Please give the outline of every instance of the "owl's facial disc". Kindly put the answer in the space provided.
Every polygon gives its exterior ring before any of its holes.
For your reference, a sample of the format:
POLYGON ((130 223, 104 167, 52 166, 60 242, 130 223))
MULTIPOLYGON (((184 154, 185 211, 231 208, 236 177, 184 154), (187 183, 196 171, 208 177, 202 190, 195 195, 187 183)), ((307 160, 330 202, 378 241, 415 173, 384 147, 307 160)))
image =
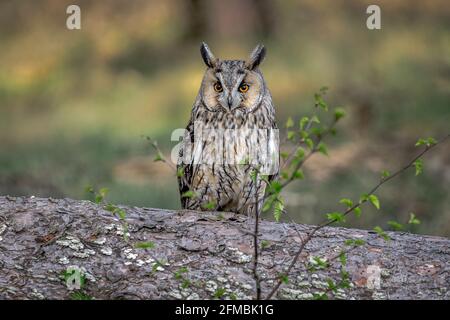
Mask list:
POLYGON ((252 111, 258 105, 262 98, 263 92, 263 80, 260 72, 247 69, 244 61, 236 60, 226 60, 218 62, 218 67, 214 68, 209 68, 205 74, 202 87, 203 92, 203 101, 205 105, 209 110, 214 111, 230 112, 237 109, 246 112, 252 111))
POLYGON ((241 84, 243 80, 244 74, 240 74, 234 75, 227 74, 222 72, 217 72, 216 76, 218 80, 217 83, 220 83, 222 90, 218 92, 217 100, 224 109, 228 111, 231 111, 239 107, 241 103, 243 98, 238 89, 241 84))

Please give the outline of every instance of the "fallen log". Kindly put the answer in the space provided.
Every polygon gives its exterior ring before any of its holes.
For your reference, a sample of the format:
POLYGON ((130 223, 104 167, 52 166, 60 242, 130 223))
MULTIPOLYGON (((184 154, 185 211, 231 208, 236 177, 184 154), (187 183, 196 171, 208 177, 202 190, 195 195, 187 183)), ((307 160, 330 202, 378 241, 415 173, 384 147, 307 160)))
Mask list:
MULTIPOLYGON (((83 298, 106 299, 204 299, 223 298, 252 299, 256 293, 252 270, 252 241, 253 223, 251 218, 230 213, 183 211, 119 206, 126 211, 126 224, 99 205, 88 201, 27 197, 0 197, 0 299, 66 299, 83 298), (84 283, 80 288, 73 287, 73 279, 68 280, 68 268, 80 270, 84 283)), ((328 278, 338 282, 341 276, 341 262, 334 257, 347 248, 345 241, 349 239, 362 239, 366 243, 349 251, 345 268, 349 274, 350 286, 328 294, 332 299, 450 299, 450 239, 399 232, 387 232, 391 239, 387 242, 371 231, 333 227, 328 227, 319 231, 307 245, 288 278, 273 298, 280 299, 308 299, 319 293, 326 291, 328 278), (307 270, 314 256, 329 260, 329 266, 315 271, 307 270)), ((259 261, 259 273, 262 279, 262 297, 266 296, 274 286, 275 279, 291 261, 301 242, 300 236, 311 230, 313 226, 262 220, 260 226, 260 240, 264 242, 259 261)))

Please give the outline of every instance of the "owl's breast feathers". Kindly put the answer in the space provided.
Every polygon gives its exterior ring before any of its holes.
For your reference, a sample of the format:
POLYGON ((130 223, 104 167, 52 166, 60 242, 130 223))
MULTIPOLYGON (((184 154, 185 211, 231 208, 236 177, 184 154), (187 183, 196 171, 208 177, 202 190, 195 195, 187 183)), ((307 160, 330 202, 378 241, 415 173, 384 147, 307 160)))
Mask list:
POLYGON ((266 185, 259 179, 253 180, 250 173, 256 168, 271 180, 279 173, 278 131, 275 120, 273 107, 270 100, 263 99, 259 108, 250 113, 238 109, 231 112, 212 112, 198 104, 194 108, 180 150, 178 165, 178 178, 182 207, 187 209, 200 210, 224 210, 247 214, 255 212, 256 205, 261 206, 266 185), (193 190, 194 195, 185 193, 193 190), (255 198, 260 200, 255 204, 255 198))

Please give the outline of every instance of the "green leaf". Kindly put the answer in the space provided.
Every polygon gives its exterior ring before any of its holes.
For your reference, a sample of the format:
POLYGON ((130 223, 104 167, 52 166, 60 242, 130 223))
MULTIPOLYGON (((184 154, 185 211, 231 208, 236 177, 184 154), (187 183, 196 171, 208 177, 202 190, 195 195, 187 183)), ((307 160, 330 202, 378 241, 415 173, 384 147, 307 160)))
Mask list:
POLYGON ((279 274, 279 277, 282 282, 282 283, 287 284, 288 284, 289 280, 288 276, 285 274, 279 274))
POLYGON ((275 201, 276 197, 276 195, 272 195, 268 197, 264 203, 262 210, 264 212, 268 211, 272 206, 274 201, 275 201))
POLYGON ((220 287, 219 289, 218 287, 214 294, 214 297, 219 299, 223 297, 226 291, 225 289, 220 287))
POLYGON ((415 175, 417 176, 423 172, 423 160, 421 159, 417 159, 419 160, 416 160, 413 164, 415 168, 415 175))
POLYGON ((421 139, 417 140, 416 145, 416 147, 418 147, 426 145, 427 143, 425 139, 419 138, 421 139))
POLYGON ((338 287, 344 289, 346 288, 350 288, 349 273, 347 271, 343 270, 341 270, 341 281, 339 283, 338 287))
POLYGON ((329 289, 333 291, 336 291, 337 288, 335 282, 331 279, 327 279, 327 281, 326 281, 328 286, 328 290, 329 289))
POLYGON ((88 193, 94 193, 94 189, 92 185, 87 185, 85 188, 85 192, 88 193))
POLYGON ((289 140, 293 140, 295 136, 295 131, 288 131, 287 134, 287 139, 289 140))
POLYGON ((320 138, 325 130, 323 129, 325 128, 321 128, 315 127, 311 129, 311 132, 319 138, 320 138))
POLYGON ((347 198, 344 198, 340 200, 339 203, 344 204, 349 208, 353 206, 353 201, 347 198))
POLYGON ((183 198, 192 198, 196 197, 196 193, 194 191, 190 190, 189 190, 185 192, 180 196, 183 198))
POLYGON ((103 200, 103 196, 102 196, 99 194, 98 193, 95 197, 94 203, 95 202, 96 204, 100 204, 103 200))
POLYGON ((427 145, 429 146, 437 144, 437 142, 434 138, 430 137, 427 139, 427 145))
POLYGON ((314 147, 314 143, 312 139, 308 138, 306 138, 305 141, 306 145, 312 150, 314 147))
POLYGON ((182 288, 185 289, 189 287, 191 283, 188 279, 184 279, 181 285, 182 288))
POLYGON ((299 169, 292 173, 292 178, 295 179, 304 179, 304 174, 302 169, 299 169))
POLYGON ((345 266, 347 262, 347 256, 345 252, 343 251, 341 251, 339 255, 339 258, 342 266, 345 266))
POLYGON ((261 248, 263 249, 267 248, 270 244, 270 242, 266 240, 262 240, 261 243, 261 248))
POLYGON ((183 167, 179 167, 178 169, 177 167, 177 177, 183 177, 184 175, 184 169, 183 167))
POLYGON ((162 264, 157 261, 154 263, 153 262, 152 268, 152 272, 154 273, 158 271, 158 267, 163 267, 162 264))
POLYGON ((290 128, 293 127, 294 123, 292 118, 290 117, 289 116, 286 122, 286 128, 290 128))
POLYGON ((402 230, 403 229, 403 225, 395 221, 392 220, 387 222, 388 224, 393 230, 398 231, 402 230))
POLYGON ((295 154, 295 159, 301 160, 303 159, 305 154, 305 150, 301 147, 298 147, 298 148, 295 154))
POLYGON ((321 94, 325 95, 327 92, 329 88, 328 86, 323 86, 318 90, 322 93, 321 94))
POLYGON ((419 146, 426 145, 426 140, 422 138, 421 138, 416 142, 415 146, 419 146))
POLYGON ((344 242, 346 244, 344 245, 351 246, 360 246, 365 244, 365 241, 361 239, 349 239, 344 242))
POLYGON ((344 117, 346 113, 345 112, 343 109, 338 107, 337 109, 336 107, 334 114, 336 122, 337 121, 344 117))
POLYGON ((313 293, 313 299, 316 300, 328 300, 328 296, 327 293, 313 293))
POLYGON ((377 226, 372 229, 381 237, 386 241, 389 241, 390 239, 389 235, 387 235, 381 227, 377 226))
POLYGON ((306 125, 309 121, 309 118, 307 117, 302 117, 299 122, 299 127, 301 132, 302 131, 304 130, 306 125))
POLYGON ((428 147, 429 147, 436 144, 437 142, 434 138, 430 137, 425 139, 421 138, 416 142, 415 146, 420 146, 424 145, 428 147))
POLYGON ((382 178, 384 179, 389 177, 390 176, 390 172, 386 170, 383 170, 382 173, 382 178))
POLYGON ((120 219, 123 220, 126 218, 126 214, 125 210, 118 208, 116 208, 118 209, 114 212, 117 213, 120 219))
POLYGON ((307 138, 308 136, 309 138, 309 133, 307 131, 303 130, 301 130, 300 133, 300 135, 303 140, 307 138))
POLYGON ((257 168, 253 169, 250 173, 250 177, 254 183, 255 182, 256 182, 258 174, 259 174, 259 170, 260 169, 257 168))
POLYGON ((328 106, 324 100, 322 96, 322 94, 317 93, 314 95, 315 103, 315 107, 321 107, 323 110, 328 111, 328 106))
POLYGON ((345 217, 343 213, 339 212, 331 212, 326 214, 328 220, 338 222, 345 222, 345 217))
POLYGON ((163 159, 164 159, 162 154, 160 154, 162 153, 158 151, 153 160, 154 162, 163 161, 163 159))
POLYGON ((118 208, 114 205, 112 204, 108 204, 104 206, 104 209, 110 212, 114 213, 117 209, 118 208))
POLYGON ((328 150, 326 145, 322 142, 321 141, 318 145, 318 147, 317 147, 319 152, 327 156, 328 156, 328 150))
POLYGON ((239 164, 240 165, 248 165, 250 163, 250 159, 247 157, 246 157, 240 161, 239 164))
POLYGON ((417 219, 414 213, 410 213, 410 217, 408 223, 409 224, 417 225, 421 223, 419 219, 417 219))
POLYGON ((70 299, 73 300, 91 300, 93 299, 92 296, 89 295, 81 291, 74 291, 74 292, 70 294, 70 299))
POLYGON ((139 242, 134 245, 135 248, 142 249, 153 249, 155 246, 154 242, 149 241, 147 242, 139 242))
POLYGON ((279 196, 274 204, 274 217, 277 223, 279 221, 284 210, 284 202, 283 198, 280 197, 279 196))
POLYGON ((216 208, 216 201, 212 200, 207 203, 202 205, 202 208, 209 210, 212 210, 216 208))
POLYGON ((315 115, 311 118, 311 123, 321 124, 320 123, 320 122, 319 118, 315 115))
POLYGON ((109 211, 114 214, 116 214, 118 215, 121 220, 122 218, 122 220, 126 218, 126 212, 125 210, 118 207, 112 204, 106 204, 104 208, 105 210, 109 211))
POLYGON ((260 179, 268 184, 270 184, 269 177, 268 175, 262 174, 260 175, 260 179))
POLYGON ((358 206, 359 207, 355 207, 354 211, 353 209, 355 216, 359 218, 360 217, 362 213, 362 209, 358 206))
POLYGON ((368 196, 369 201, 372 203, 375 208, 379 210, 380 208, 380 203, 378 197, 375 195, 372 194, 368 196))
POLYGON ((369 195, 367 194, 362 194, 360 197, 360 203, 362 203, 369 200, 369 195))
POLYGON ((316 270, 319 269, 324 269, 329 267, 329 264, 326 258, 322 258, 317 256, 315 256, 310 259, 310 261, 312 269, 316 270))
POLYGON ((109 192, 109 189, 104 187, 105 188, 101 188, 99 191, 99 193, 103 198, 106 197, 109 192))
POLYGON ((286 159, 288 158, 289 154, 290 153, 284 152, 280 152, 280 154, 281 158, 285 160, 286 159))
POLYGON ((282 188, 282 185, 280 181, 276 180, 275 180, 271 182, 269 187, 272 194, 273 193, 277 193, 281 192, 282 188))
POLYGON ((179 280, 183 278, 182 274, 185 273, 189 272, 188 271, 187 267, 182 267, 176 271, 174 275, 175 278, 179 280))

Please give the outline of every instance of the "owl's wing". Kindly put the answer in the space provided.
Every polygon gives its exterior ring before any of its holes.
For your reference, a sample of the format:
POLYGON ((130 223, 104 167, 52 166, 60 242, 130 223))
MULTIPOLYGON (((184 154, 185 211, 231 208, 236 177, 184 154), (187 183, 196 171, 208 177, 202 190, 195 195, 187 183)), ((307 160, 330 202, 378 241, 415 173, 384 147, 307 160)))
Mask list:
POLYGON ((188 151, 185 149, 192 145, 194 141, 194 133, 192 123, 192 121, 190 121, 186 129, 187 131, 184 137, 182 145, 179 152, 179 157, 177 165, 177 176, 180 195, 181 204, 182 208, 186 208, 189 197, 183 197, 184 193, 190 190, 192 181, 194 167, 191 161, 187 163, 184 158, 186 152, 188 151), (189 145, 189 139, 191 143, 189 145))

